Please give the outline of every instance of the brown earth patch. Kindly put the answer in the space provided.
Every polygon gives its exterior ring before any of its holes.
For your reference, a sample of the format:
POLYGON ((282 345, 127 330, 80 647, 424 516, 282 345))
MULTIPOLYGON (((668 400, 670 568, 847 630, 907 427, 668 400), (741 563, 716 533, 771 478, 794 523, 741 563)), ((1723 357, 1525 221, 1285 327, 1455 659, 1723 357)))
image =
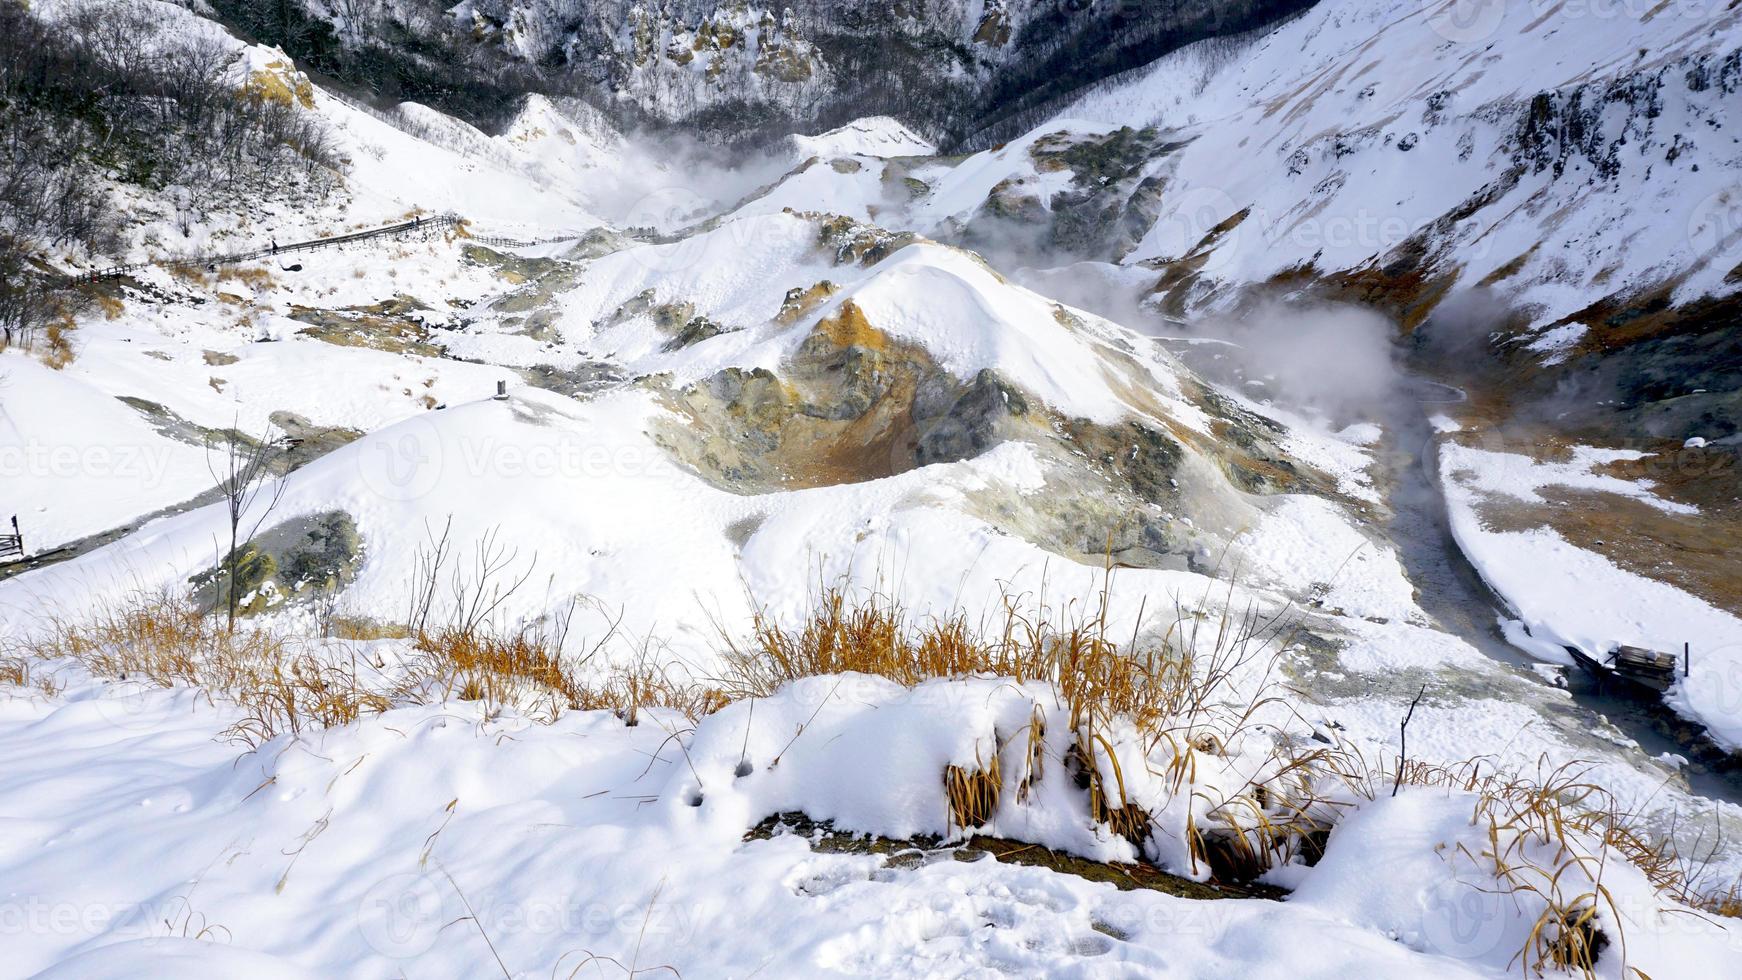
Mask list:
POLYGON ((871 324, 856 305, 848 302, 835 315, 820 322, 786 366, 785 378, 765 370, 730 369, 668 396, 668 404, 688 420, 685 424, 661 426, 655 433, 670 450, 721 487, 740 493, 834 485, 883 478, 919 465, 906 443, 918 427, 912 411, 920 380, 944 374, 920 347, 898 343, 871 324))
POLYGON ((789 834, 806 838, 812 850, 820 853, 883 855, 886 868, 905 869, 943 858, 960 861, 995 860, 1070 874, 1092 881, 1108 883, 1123 891, 1146 889, 1190 899, 1209 900, 1249 898, 1281 900, 1287 891, 1267 885, 1200 882, 1168 873, 1149 865, 1098 862, 1033 844, 1000 837, 977 835, 961 843, 947 844, 940 838, 925 836, 902 840, 842 831, 828 821, 814 821, 801 812, 782 813, 763 820, 745 834, 744 841, 765 840, 789 834))
POLYGON ((425 325, 406 315, 416 302, 399 297, 365 307, 331 310, 316 309, 293 305, 289 314, 291 319, 307 324, 298 334, 340 346, 359 347, 389 352, 434 357, 444 356, 442 349, 429 341, 430 333, 425 325))
POLYGON ((1735 555, 1742 553, 1742 521, 1714 519, 1706 514, 1670 514, 1639 500, 1599 491, 1547 486, 1537 491, 1546 501, 1537 504, 1504 497, 1489 498, 1477 507, 1477 515, 1486 527, 1499 532, 1515 532, 1548 527, 1575 546, 1601 554, 1628 572, 1675 586, 1733 614, 1742 617, 1742 576, 1738 576, 1735 555))
POLYGON ((779 324, 794 325, 825 302, 837 292, 839 287, 829 280, 823 280, 808 287, 795 287, 786 294, 781 308, 776 315, 775 320, 779 324))

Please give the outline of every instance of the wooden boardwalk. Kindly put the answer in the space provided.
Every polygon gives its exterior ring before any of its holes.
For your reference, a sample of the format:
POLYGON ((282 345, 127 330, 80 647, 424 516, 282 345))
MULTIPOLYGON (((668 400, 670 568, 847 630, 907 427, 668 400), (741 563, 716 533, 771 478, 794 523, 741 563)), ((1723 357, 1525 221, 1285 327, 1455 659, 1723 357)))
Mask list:
MULTIPOLYGON (((466 219, 450 213, 343 234, 238 252, 153 260, 105 267, 67 277, 62 283, 63 289, 116 278, 151 267, 171 269, 204 269, 388 238, 397 238, 438 229, 454 228, 466 219)), ((503 237, 470 236, 469 240, 482 244, 503 247, 526 247, 568 240, 569 236, 529 241, 503 237)))

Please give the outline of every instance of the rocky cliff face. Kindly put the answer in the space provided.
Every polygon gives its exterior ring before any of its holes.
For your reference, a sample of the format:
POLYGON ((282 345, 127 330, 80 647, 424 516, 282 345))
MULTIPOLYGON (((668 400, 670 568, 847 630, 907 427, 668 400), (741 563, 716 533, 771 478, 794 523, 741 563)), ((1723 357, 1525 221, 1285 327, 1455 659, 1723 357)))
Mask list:
POLYGON ((1168 4, 1122 0, 798 0, 787 3, 707 0, 465 0, 294 0, 270 5, 214 0, 214 6, 258 35, 329 72, 392 95, 426 101, 481 121, 501 108, 483 100, 470 75, 491 76, 491 66, 506 67, 539 89, 591 97, 623 121, 695 128, 708 137, 733 141, 834 126, 859 116, 899 111, 903 119, 953 144, 985 129, 1015 126, 1031 111, 1088 83, 1139 65, 1195 40, 1248 30, 1310 6, 1309 0, 1181 0, 1168 4))

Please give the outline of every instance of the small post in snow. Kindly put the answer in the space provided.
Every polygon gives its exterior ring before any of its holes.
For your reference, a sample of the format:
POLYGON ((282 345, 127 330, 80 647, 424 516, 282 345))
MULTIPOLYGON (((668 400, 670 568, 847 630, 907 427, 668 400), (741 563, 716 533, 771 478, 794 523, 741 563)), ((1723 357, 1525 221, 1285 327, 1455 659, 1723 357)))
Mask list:
POLYGON ((1684 678, 1690 676, 1691 670, 1691 643, 1684 640, 1683 674, 1684 678))
POLYGON ((501 401, 507 399, 506 380, 498 380, 496 393, 493 400, 501 401))

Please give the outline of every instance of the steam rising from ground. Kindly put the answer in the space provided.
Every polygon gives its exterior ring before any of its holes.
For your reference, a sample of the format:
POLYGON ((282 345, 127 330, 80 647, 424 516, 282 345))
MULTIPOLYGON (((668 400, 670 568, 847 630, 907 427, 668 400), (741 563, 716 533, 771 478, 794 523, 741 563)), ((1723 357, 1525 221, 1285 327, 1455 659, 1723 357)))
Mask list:
MULTIPOLYGON (((1156 277, 1151 269, 1080 259, 1058 245, 1046 224, 981 214, 954 242, 976 252, 1020 284, 1060 302, 1089 311, 1153 337, 1199 341, 1185 354, 1196 369, 1253 397, 1342 424, 1359 421, 1393 422, 1402 408, 1419 415, 1400 367, 1396 327, 1381 315, 1361 307, 1308 300, 1271 300, 1242 304, 1238 312, 1187 322, 1164 316, 1145 302, 1156 277)), ((641 131, 622 137, 615 149, 626 162, 619 185, 593 199, 607 220, 619 228, 649 228, 672 235, 731 210, 739 203, 771 185, 799 165, 789 144, 779 142, 756 151, 731 150, 674 133, 641 131)), ((889 201, 890 217, 898 216, 901 201, 889 201)))
POLYGON ((609 224, 622 228, 651 228, 670 235, 726 211, 791 171, 793 163, 777 146, 758 152, 733 151, 677 134, 639 132, 624 138, 619 150, 625 163, 617 169, 618 181, 605 193, 594 192, 593 201, 609 224))
POLYGON ((1234 315, 1209 320, 1192 330, 1192 336, 1208 336, 1230 342, 1225 355, 1249 383, 1258 382, 1271 398, 1286 407, 1306 410, 1337 422, 1387 421, 1391 407, 1406 397, 1404 378, 1397 361, 1396 329, 1388 319, 1369 309, 1343 304, 1268 301, 1234 315))
MULTIPOLYGON (((1094 262, 1079 262, 1052 268, 1024 268, 1012 276, 1024 286, 1060 302, 1084 309, 1155 338, 1192 343, 1175 345, 1193 367, 1212 380, 1231 386, 1252 397, 1343 424, 1363 420, 1393 425, 1402 409, 1419 416, 1401 361, 1402 351, 1394 323, 1366 307, 1320 301, 1271 299, 1243 306, 1240 311, 1187 322, 1165 316, 1143 302, 1155 274, 1145 269, 1094 262)), ((1450 336, 1462 336, 1462 324, 1447 327, 1450 336)))

